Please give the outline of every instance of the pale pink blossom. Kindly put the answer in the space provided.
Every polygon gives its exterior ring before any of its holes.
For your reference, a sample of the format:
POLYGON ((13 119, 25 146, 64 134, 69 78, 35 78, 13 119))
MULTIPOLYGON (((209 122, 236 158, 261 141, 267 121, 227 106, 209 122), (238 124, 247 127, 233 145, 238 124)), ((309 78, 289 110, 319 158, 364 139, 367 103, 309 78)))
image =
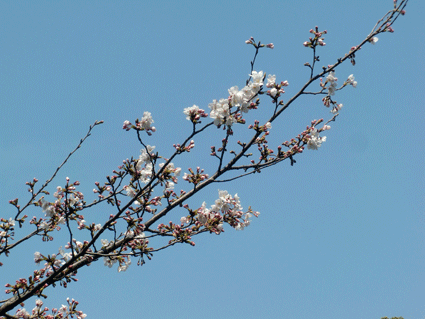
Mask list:
POLYGON ((377 37, 372 37, 370 40, 369 39, 370 43, 374 45, 377 41, 378 43, 379 38, 377 37))
POLYGON ((273 75, 269 74, 267 78, 267 82, 266 87, 270 88, 274 86, 276 83, 276 75, 273 75))
POLYGON ((351 85, 355 88, 357 85, 357 81, 354 81, 354 77, 355 78, 353 74, 351 74, 348 78, 346 82, 351 85))
POLYGON ((319 133, 316 128, 313 128, 310 134, 311 135, 309 141, 308 139, 307 147, 308 149, 317 150, 321 146, 322 142, 325 142, 326 140, 326 136, 321 137, 320 138, 319 133))
POLYGON ((154 121, 152 117, 150 112, 145 111, 141 120, 140 124, 143 129, 148 130, 152 128, 151 125, 154 121))

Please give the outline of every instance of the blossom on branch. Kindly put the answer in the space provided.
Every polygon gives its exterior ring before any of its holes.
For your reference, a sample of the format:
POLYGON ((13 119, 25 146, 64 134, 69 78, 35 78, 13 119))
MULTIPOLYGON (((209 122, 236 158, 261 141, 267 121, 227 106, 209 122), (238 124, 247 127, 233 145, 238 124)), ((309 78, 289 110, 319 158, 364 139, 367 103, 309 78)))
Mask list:
POLYGON ((316 128, 313 128, 311 131, 309 140, 308 141, 307 145, 307 149, 318 150, 322 143, 326 141, 326 136, 321 137, 320 138, 319 133, 316 128))

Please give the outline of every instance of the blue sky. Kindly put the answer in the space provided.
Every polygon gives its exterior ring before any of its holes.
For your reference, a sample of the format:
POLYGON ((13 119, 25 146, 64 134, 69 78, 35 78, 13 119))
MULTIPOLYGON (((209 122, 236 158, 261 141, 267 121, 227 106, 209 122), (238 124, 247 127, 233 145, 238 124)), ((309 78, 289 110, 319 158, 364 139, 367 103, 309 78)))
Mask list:
MULTIPOLYGON (((49 289, 46 307, 60 306, 68 296, 78 299, 81 309, 91 318, 141 317, 164 318, 371 318, 402 316, 406 319, 425 318, 424 287, 425 184, 423 128, 425 94, 421 86, 424 81, 422 16, 425 6, 423 2, 410 0, 406 15, 395 22, 395 33, 380 35, 377 45, 367 45, 357 54, 355 67, 348 62, 335 71, 341 81, 353 73, 358 81, 357 88, 348 87, 337 93, 336 98, 344 107, 319 151, 306 151, 292 168, 287 162, 240 181, 213 185, 190 200, 191 205, 212 204, 219 188, 239 195, 244 209, 250 205, 262 215, 241 233, 228 228, 224 234, 195 237, 196 247, 178 246, 158 253, 141 268, 133 264, 125 274, 105 267, 100 262, 78 272, 79 281, 64 289, 60 287, 49 289)), ((13 216, 14 211, 7 201, 17 197, 23 201, 27 195, 25 183, 34 177, 46 181, 95 120, 105 120, 58 175, 48 190, 64 184, 66 176, 81 182, 81 190, 90 201, 95 181, 103 182, 124 159, 138 156, 140 148, 135 135, 121 129, 123 121, 141 117, 144 111, 152 112, 157 132, 145 141, 165 156, 172 155, 172 144, 182 142, 192 129, 182 112, 184 108, 195 104, 206 110, 212 100, 227 97, 227 89, 235 85, 243 87, 250 70, 254 49, 243 42, 251 36, 265 43, 274 42, 275 50, 261 50, 254 69, 277 75, 278 81, 290 81, 283 100, 289 99, 308 80, 309 72, 303 64, 311 61, 311 50, 302 46, 314 26, 327 30, 326 46, 319 49, 320 66, 331 64, 366 37, 378 19, 392 7, 392 0, 312 1, 270 1, 262 3, 257 1, 89 1, 56 2, 52 1, 0 1, 0 104, 4 119, 0 129, 0 200, 3 218, 13 216)), ((299 99, 274 123, 269 141, 273 148, 301 132, 314 119, 331 117, 318 96, 299 99)), ((68 239, 57 236, 53 242, 46 244, 37 239, 1 262, 5 264, 0 270, 3 285, 34 271, 33 252, 55 253, 68 239)), ((213 163, 209 155, 209 147, 223 139, 223 131, 211 128, 203 138, 195 139, 196 148, 187 156, 174 162, 184 170, 201 165, 211 174, 213 163)), ((248 114, 248 121, 267 120, 273 107, 265 97, 258 110, 248 114)), ((100 222, 112 212, 107 206, 87 212, 86 220, 100 222)), ((247 127, 239 126, 234 139, 246 136, 247 127)), ((32 208, 26 212, 30 217, 43 215, 40 209, 32 208)), ((168 219, 177 221, 185 212, 175 210, 168 219)), ((33 309, 34 300, 27 302, 26 309, 33 309)))

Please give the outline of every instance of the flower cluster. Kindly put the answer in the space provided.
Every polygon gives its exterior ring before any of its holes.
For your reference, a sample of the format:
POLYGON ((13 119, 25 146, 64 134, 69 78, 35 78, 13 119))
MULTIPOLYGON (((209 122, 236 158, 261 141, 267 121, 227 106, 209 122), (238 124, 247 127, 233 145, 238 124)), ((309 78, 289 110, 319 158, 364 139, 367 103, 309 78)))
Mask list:
POLYGON ((67 223, 65 216, 67 216, 69 220, 74 220, 79 224, 79 229, 86 228, 84 217, 78 213, 85 206, 84 196, 81 192, 77 191, 75 186, 81 185, 78 181, 70 184, 67 176, 65 187, 57 186, 57 190, 53 195, 57 199, 53 202, 48 202, 43 196, 33 205, 41 207, 47 218, 38 220, 34 217, 30 222, 30 224, 34 224, 40 229, 44 230, 45 234, 42 240, 52 240, 52 236, 47 236, 47 232, 55 229, 60 230, 59 225, 67 223))
POLYGON ((315 128, 314 127, 311 131, 310 136, 307 143, 307 149, 318 150, 322 143, 326 141, 326 136, 320 137, 319 135, 319 131, 315 128))
POLYGON ((139 180, 145 183, 149 182, 152 176, 154 167, 153 165, 153 161, 156 157, 153 151, 156 147, 154 146, 147 145, 144 149, 141 149, 141 153, 137 162, 136 167, 137 170, 139 175, 139 180))
POLYGON ((334 95, 337 87, 337 83, 336 83, 338 79, 335 76, 335 72, 333 71, 331 71, 326 78, 325 86, 328 82, 329 84, 328 88, 327 86, 328 92, 328 96, 330 96, 334 95))
POLYGON ((129 131, 130 129, 134 129, 140 131, 146 131, 148 135, 149 135, 153 134, 150 132, 155 132, 156 128, 152 126, 152 123, 154 123, 154 121, 151 115, 151 113, 146 111, 146 113, 145 111, 141 120, 137 119, 136 118, 135 125, 134 125, 130 122, 128 120, 124 121, 123 128, 124 130, 129 131))
POLYGON ((353 74, 349 75, 347 79, 341 87, 337 89, 337 82, 338 78, 336 78, 334 71, 331 71, 326 78, 325 84, 322 80, 324 79, 320 78, 320 86, 322 87, 322 91, 326 89, 328 90, 327 96, 322 99, 323 103, 326 107, 330 107, 330 105, 334 105, 330 113, 336 114, 343 106, 343 104, 337 102, 332 100, 331 96, 334 96, 336 91, 341 89, 347 85, 352 85, 355 89, 357 86, 357 81, 354 80, 355 78, 353 74))
POLYGON ((190 121, 195 124, 197 123, 201 123, 201 121, 199 121, 201 117, 207 117, 208 115, 204 110, 195 105, 194 105, 191 107, 185 108, 183 113, 186 115, 186 119, 190 121))
MULTIPOLYGON (((238 195, 231 196, 226 190, 219 190, 219 197, 211 207, 210 209, 206 208, 206 203, 204 202, 200 208, 196 212, 196 224, 203 226, 211 232, 219 234, 223 231, 223 223, 225 222, 237 230, 242 230, 250 224, 250 219, 253 215, 258 217, 260 213, 252 211, 250 207, 247 212, 243 212, 238 195)), ((188 217, 182 217, 180 222, 184 223, 189 222, 188 217)))
POLYGON ((347 78, 346 83, 346 84, 350 84, 351 85, 355 88, 357 85, 357 81, 354 80, 354 78, 355 78, 353 74, 352 74, 347 78))
POLYGON ((22 318, 27 319, 31 318, 48 319, 67 318, 71 318, 75 315, 77 319, 83 319, 88 316, 81 311, 76 309, 79 303, 73 299, 66 298, 68 305, 62 305, 59 309, 55 308, 51 308, 51 314, 47 314, 49 307, 43 307, 43 302, 40 298, 36 300, 36 306, 32 310, 32 314, 29 313, 25 308, 21 308, 17 310, 16 314, 16 318, 22 318))
POLYGON ((198 227, 203 226, 208 230, 217 234, 219 234, 224 231, 223 226, 225 222, 227 223, 237 230, 242 230, 250 224, 250 219, 253 215, 258 217, 260 213, 252 211, 250 207, 247 212, 243 212, 238 195, 232 196, 226 191, 219 190, 219 197, 211 207, 210 209, 206 208, 206 203, 204 202, 200 208, 193 212, 192 211, 190 216, 185 216, 181 218, 181 224, 190 223, 194 216, 195 224, 198 227))
POLYGON ((14 232, 15 220, 11 218, 8 220, 1 218, 0 221, 3 223, 1 224, 0 225, 0 243, 2 244, 6 242, 7 238, 8 238, 14 235, 13 230, 14 232))
POLYGON ((281 94, 285 93, 284 89, 282 88, 289 85, 288 81, 283 81, 279 84, 276 84, 276 75, 270 75, 269 73, 267 80, 267 82, 266 87, 271 89, 267 91, 267 94, 271 96, 272 98, 276 100, 280 95, 281 94))
POLYGON ((247 86, 239 90, 238 86, 233 86, 228 90, 229 94, 227 99, 214 100, 208 106, 211 110, 210 117, 214 119, 214 124, 218 127, 225 125, 230 127, 235 123, 244 123, 241 117, 241 112, 246 113, 251 109, 256 108, 256 104, 251 101, 258 93, 263 85, 264 76, 263 71, 257 72, 253 70, 250 76, 250 81, 247 86), (237 108, 232 112, 232 107, 237 108))

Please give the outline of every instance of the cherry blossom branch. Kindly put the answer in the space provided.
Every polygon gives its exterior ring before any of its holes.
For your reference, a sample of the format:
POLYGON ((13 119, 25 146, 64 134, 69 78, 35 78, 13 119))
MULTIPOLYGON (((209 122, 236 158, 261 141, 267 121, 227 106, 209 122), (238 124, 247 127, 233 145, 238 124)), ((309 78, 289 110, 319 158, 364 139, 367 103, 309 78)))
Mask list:
MULTIPOLYGON (((139 142, 144 147, 138 160, 126 160, 115 175, 107 178, 105 185, 101 187, 97 184, 100 199, 86 206, 81 194, 74 189, 80 183, 68 184, 63 188, 58 187, 55 203, 49 203, 42 198, 34 203, 35 198, 42 193, 49 194, 43 190, 53 179, 59 170, 90 134, 92 128, 102 122, 95 122, 85 137, 38 192, 34 192, 30 201, 21 210, 17 202, 11 201, 19 210, 15 218, 21 224, 18 215, 29 205, 41 206, 49 221, 42 220, 33 222, 37 227, 36 231, 8 246, 9 231, 13 230, 14 221, 2 220, 1 244, 7 243, 0 253, 5 252, 42 231, 46 236, 61 224, 66 223, 70 239, 66 247, 72 253, 65 253, 60 247, 59 254, 46 257, 37 252, 35 256, 35 262, 46 261, 45 267, 34 272, 34 277, 18 280, 16 285, 6 285, 14 295, 0 304, 0 315, 7 316, 7 312, 32 296, 42 296, 46 288, 59 282, 64 285, 74 279, 77 270, 103 257, 106 265, 110 266, 119 261, 119 271, 124 270, 128 267, 130 256, 143 258, 145 256, 150 259, 153 253, 180 243, 194 244, 190 237, 209 231, 220 234, 224 222, 239 230, 249 224, 249 216, 259 214, 249 209, 247 213, 242 213, 237 194, 233 197, 225 191, 220 191, 219 198, 210 210, 203 205, 197 209, 192 209, 184 202, 212 183, 227 182, 255 173, 289 159, 293 166, 295 154, 302 153, 304 147, 317 149, 325 139, 318 134, 330 128, 327 124, 338 116, 340 105, 330 99, 332 94, 349 84, 355 86, 354 77, 350 76, 341 88, 336 88, 335 68, 348 59, 354 64, 355 53, 367 42, 376 43, 375 35, 384 32, 392 32, 391 26, 402 12, 408 0, 403 0, 398 7, 386 14, 375 26, 371 33, 357 46, 352 48, 343 58, 339 58, 335 64, 324 67, 322 72, 313 76, 315 62, 320 60, 316 56, 316 46, 323 42, 321 32, 316 29, 309 43, 313 49, 313 61, 309 79, 300 90, 285 103, 277 100, 284 92, 283 87, 288 85, 286 81, 276 85, 275 78, 269 76, 267 93, 276 107, 267 124, 261 125, 257 121, 248 127, 255 131, 248 143, 238 143, 241 147, 240 152, 229 151, 229 142, 233 133, 232 125, 236 123, 245 124, 242 113, 258 107, 259 99, 253 102, 254 98, 267 92, 262 91, 265 74, 253 70, 259 48, 265 46, 250 39, 246 43, 253 44, 256 50, 251 65, 251 74, 244 89, 240 90, 236 87, 229 89, 229 98, 210 103, 212 121, 196 131, 200 118, 208 115, 196 106, 184 110, 188 120, 192 122, 192 133, 180 144, 174 145, 176 151, 167 159, 152 152, 154 148, 143 142, 139 132, 145 130, 149 136, 157 130, 151 126, 153 121, 149 112, 145 112, 144 116, 133 125, 126 120, 124 130, 136 129, 139 142), (285 153, 279 147, 276 155, 268 148, 266 139, 272 122, 302 94, 327 94, 323 101, 326 106, 335 105, 332 111, 333 117, 320 128, 316 128, 323 120, 315 120, 295 139, 281 144, 289 148, 285 153), (202 169, 190 170, 191 175, 182 179, 194 184, 192 189, 175 194, 173 188, 181 169, 173 166, 173 159, 194 147, 192 138, 213 124, 227 128, 218 156, 213 149, 212 155, 219 159, 218 168, 212 176, 203 173, 202 169), (105 201, 117 208, 104 225, 86 225, 79 211, 105 201), (184 207, 188 212, 187 217, 182 217, 181 224, 159 224, 156 231, 152 226, 176 207, 184 207), (91 239, 82 243, 73 238, 71 223, 78 223, 78 230, 85 229, 90 231, 91 239), (248 151, 256 145, 262 156, 256 164, 252 159, 250 164, 235 166, 245 157, 249 157, 248 151), (148 247, 149 239, 155 237, 172 238, 168 243, 158 248, 148 247), (322 90, 316 93, 305 91, 311 83, 326 75, 326 82, 321 84, 322 90), (224 180, 217 179, 229 171, 244 169, 244 174, 224 180), (166 199, 168 205, 158 212, 151 207, 161 203, 161 199, 166 199), (162 195, 153 197, 154 187, 164 187, 162 195), (99 238, 108 232, 114 236, 112 242, 99 238), (133 197, 124 204, 120 202, 120 197, 126 195, 133 197), (129 174, 130 185, 120 187, 129 174), (142 223, 145 213, 153 213, 146 222, 142 223), (225 154, 234 155, 225 165, 225 154), (156 169, 157 161, 162 158, 165 162, 156 169), (99 239, 103 245, 100 249, 95 249, 99 239), (124 223, 123 232, 119 232, 119 223, 124 223), (110 191, 108 196, 101 195, 105 191, 110 191), (152 236, 146 236, 143 232, 150 232, 152 236), (233 112, 230 107, 237 107, 233 112)), ((32 191, 36 181, 29 183, 32 191)), ((273 48, 272 43, 265 47, 273 48)))
MULTIPOLYGON (((33 182, 29 182, 26 184, 30 186, 29 192, 32 194, 30 200, 21 208, 18 204, 18 199, 9 202, 12 204, 19 210, 14 219, 17 221, 20 221, 20 227, 23 222, 27 216, 25 216, 20 220, 18 218, 21 213, 30 205, 34 203, 34 199, 41 193, 49 194, 43 190, 50 184, 50 183, 55 177, 59 171, 65 164, 72 155, 79 149, 86 139, 90 136, 92 131, 94 127, 103 123, 103 121, 95 121, 95 123, 90 126, 88 131, 84 138, 80 139, 80 141, 76 148, 71 152, 68 155, 59 167, 57 167, 55 171, 51 177, 44 183, 38 191, 34 193, 34 187, 38 180, 34 178, 33 182)), ((12 244, 8 244, 7 239, 3 247, 0 245, 0 255, 4 253, 8 254, 11 250, 32 237, 39 234, 43 229, 37 229, 19 240, 12 244)))

